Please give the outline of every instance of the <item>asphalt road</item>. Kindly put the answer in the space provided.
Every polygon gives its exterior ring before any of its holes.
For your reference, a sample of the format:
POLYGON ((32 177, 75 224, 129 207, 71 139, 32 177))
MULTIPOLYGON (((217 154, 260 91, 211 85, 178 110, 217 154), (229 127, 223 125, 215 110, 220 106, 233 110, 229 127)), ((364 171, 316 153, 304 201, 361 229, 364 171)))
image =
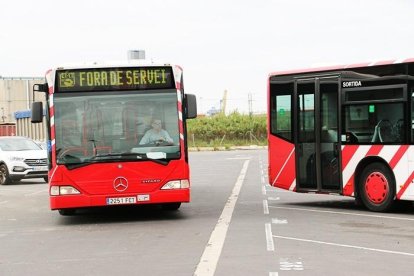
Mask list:
POLYGON ((131 207, 93 209, 83 210, 78 216, 64 217, 49 210, 47 185, 40 180, 23 181, 17 185, 0 186, 0 275, 214 275, 413 275, 414 249, 414 208, 410 207, 393 213, 379 214, 355 206, 352 198, 327 195, 299 194, 280 190, 267 186, 267 150, 247 150, 222 152, 190 152, 192 195, 192 202, 181 206, 178 211, 164 211, 156 207, 135 206, 131 207))

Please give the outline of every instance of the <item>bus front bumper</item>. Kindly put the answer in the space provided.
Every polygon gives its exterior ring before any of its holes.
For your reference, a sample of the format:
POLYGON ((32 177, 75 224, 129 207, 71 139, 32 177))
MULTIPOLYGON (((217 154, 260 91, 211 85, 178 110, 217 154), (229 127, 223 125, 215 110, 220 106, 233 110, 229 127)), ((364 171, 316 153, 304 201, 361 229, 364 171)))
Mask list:
POLYGON ((51 210, 74 208, 91 207, 103 206, 126 205, 158 204, 166 203, 183 202, 190 202, 190 191, 189 187, 184 189, 166 190, 159 190, 155 192, 140 194, 123 194, 97 195, 75 194, 68 195, 50 196, 50 206, 51 210))

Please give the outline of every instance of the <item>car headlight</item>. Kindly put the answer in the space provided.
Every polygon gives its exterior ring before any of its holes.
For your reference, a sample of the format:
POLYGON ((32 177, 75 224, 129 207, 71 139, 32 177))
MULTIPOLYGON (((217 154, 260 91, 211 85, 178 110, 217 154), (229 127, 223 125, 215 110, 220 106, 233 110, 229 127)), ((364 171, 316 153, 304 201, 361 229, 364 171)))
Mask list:
POLYGON ((23 161, 26 159, 24 157, 10 156, 9 159, 11 161, 15 161, 13 162, 18 161, 23 161))

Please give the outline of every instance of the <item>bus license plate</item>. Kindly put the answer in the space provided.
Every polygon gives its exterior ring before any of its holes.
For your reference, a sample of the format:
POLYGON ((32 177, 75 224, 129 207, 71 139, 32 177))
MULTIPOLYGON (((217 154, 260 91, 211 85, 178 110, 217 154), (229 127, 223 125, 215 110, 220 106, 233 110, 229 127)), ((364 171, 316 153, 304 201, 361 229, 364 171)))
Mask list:
POLYGON ((128 204, 132 204, 136 203, 136 197, 119 197, 115 198, 107 198, 106 203, 108 204, 106 205, 111 205, 128 204))

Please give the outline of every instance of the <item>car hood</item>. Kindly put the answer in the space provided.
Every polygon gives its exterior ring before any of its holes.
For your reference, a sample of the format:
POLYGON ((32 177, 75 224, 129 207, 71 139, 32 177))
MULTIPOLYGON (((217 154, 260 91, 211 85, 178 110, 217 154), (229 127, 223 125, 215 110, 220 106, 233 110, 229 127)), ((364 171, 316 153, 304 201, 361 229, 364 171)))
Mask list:
POLYGON ((26 150, 24 151, 4 151, 3 150, 2 155, 8 157, 14 156, 12 157, 21 157, 27 159, 42 159, 47 158, 47 154, 46 150, 26 150))

